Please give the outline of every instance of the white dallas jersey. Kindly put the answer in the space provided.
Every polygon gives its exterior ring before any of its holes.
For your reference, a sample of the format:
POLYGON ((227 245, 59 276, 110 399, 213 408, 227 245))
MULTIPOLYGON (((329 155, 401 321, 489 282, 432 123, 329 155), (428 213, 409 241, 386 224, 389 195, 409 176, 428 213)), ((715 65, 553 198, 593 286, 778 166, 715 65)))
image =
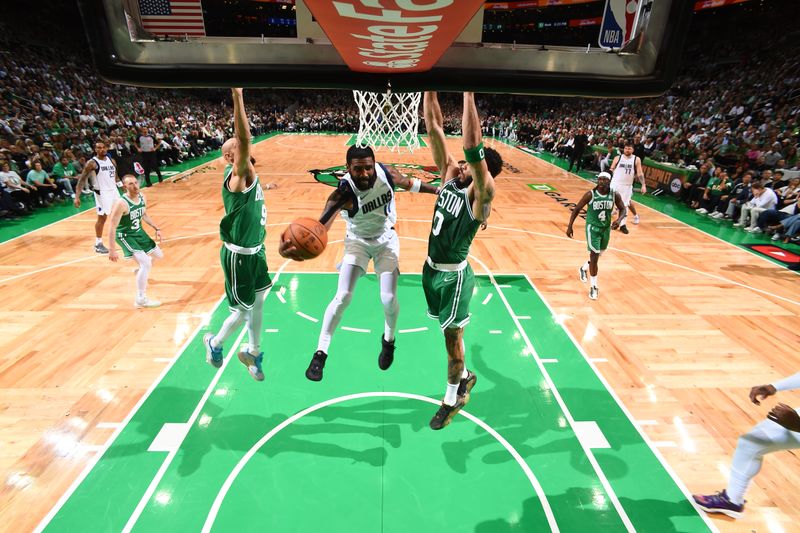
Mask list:
POLYGON ((111 159, 107 155, 103 161, 96 157, 91 158, 97 166, 95 174, 95 182, 97 190, 104 191, 117 190, 116 181, 116 169, 111 159))
POLYGON ((621 186, 632 186, 634 182, 635 172, 635 164, 637 157, 636 155, 627 156, 621 154, 617 165, 614 171, 612 179, 612 186, 616 185, 618 189, 621 186))
POLYGON ((357 209, 347 210, 342 210, 341 214, 347 225, 347 232, 361 238, 377 238, 393 228, 396 221, 396 214, 394 188, 393 183, 381 165, 376 164, 375 168, 376 178, 372 187, 364 191, 359 190, 348 173, 342 177, 342 181, 347 182, 354 193, 358 202, 357 209))

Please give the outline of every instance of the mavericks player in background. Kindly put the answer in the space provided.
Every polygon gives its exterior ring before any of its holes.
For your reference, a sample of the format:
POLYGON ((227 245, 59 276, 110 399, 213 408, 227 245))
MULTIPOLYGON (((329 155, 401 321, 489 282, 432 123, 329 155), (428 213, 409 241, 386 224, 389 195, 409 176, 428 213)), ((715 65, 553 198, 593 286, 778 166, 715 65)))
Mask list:
POLYGON ((245 322, 249 336, 249 346, 243 346, 237 356, 257 382, 264 379, 262 368, 263 353, 260 349, 260 338, 262 330, 263 308, 266 291, 271 285, 263 243, 266 235, 265 227, 267 215, 263 192, 250 156, 251 136, 243 102, 242 89, 232 89, 233 100, 235 137, 227 140, 222 147, 222 157, 226 163, 222 192, 225 214, 220 223, 220 237, 223 243, 220 254, 227 299, 231 313, 216 335, 209 333, 204 336, 207 362, 218 369, 223 364, 223 342, 245 322))
POLYGON ((435 163, 440 170, 442 183, 434 212, 431 231, 428 242, 428 256, 424 265, 422 279, 429 315, 438 321, 444 334, 448 360, 448 380, 444 400, 430 422, 431 429, 438 430, 448 425, 455 414, 468 402, 470 392, 476 381, 476 375, 466 368, 463 337, 463 328, 469 321, 469 304, 474 286, 474 274, 467 260, 470 247, 478 229, 488 216, 494 193, 494 179, 502 170, 502 158, 495 150, 483 147, 480 122, 472 93, 464 93, 462 125, 464 152, 467 165, 463 168, 446 148, 442 114, 436 93, 426 92, 424 96, 424 116, 435 163))
MULTIPOLYGON (((313 381, 321 381, 332 336, 351 300, 353 291, 359 278, 364 275, 371 259, 380 284, 380 297, 384 308, 385 322, 378 363, 381 370, 387 370, 393 361, 395 346, 394 339, 399 310, 396 293, 399 274, 399 240, 394 228, 396 216, 394 185, 409 191, 436 194, 437 189, 417 178, 409 179, 392 167, 376 164, 373 150, 369 147, 350 146, 346 155, 347 172, 341 179, 337 188, 329 196, 320 221, 329 230, 339 210, 346 224, 345 250, 340 269, 337 293, 326 309, 316 351, 306 372, 306 377, 313 381)), ((283 241, 280 248, 281 255, 296 260, 300 258, 290 241, 283 241)))
POLYGON ((135 302, 135 308, 147 308, 161 306, 160 302, 147 299, 146 292, 148 278, 152 265, 151 255, 155 258, 163 258, 163 253, 157 244, 151 239, 142 226, 143 221, 156 230, 156 238, 160 243, 162 238, 160 229, 146 213, 146 202, 144 197, 140 192, 137 176, 129 174, 123 177, 123 185, 126 191, 116 202, 111 213, 111 218, 108 236, 109 242, 109 260, 113 262, 117 261, 119 257, 115 248, 115 240, 122 249, 125 259, 133 258, 138 264, 137 274, 137 296, 135 302))
MULTIPOLYGON (((752 480, 760 471, 765 454, 783 450, 800 449, 800 415, 796 409, 779 402, 769 413, 766 420, 759 423, 746 434, 739 438, 732 462, 730 476, 727 488, 718 493, 710 495, 693 495, 694 500, 700 508, 709 513, 720 513, 739 519, 744 512, 745 494, 752 480)), ((760 385, 752 388, 749 395, 751 402, 760 406, 760 401, 781 391, 800 389, 800 372, 770 385, 760 385)))
MULTIPOLYGON (((632 200, 634 174, 641 184, 640 193, 645 195, 646 191, 646 187, 642 168, 641 159, 633 154, 633 144, 629 141, 625 143, 622 154, 615 157, 609 169, 613 175, 610 187, 620 195, 626 207, 628 207, 634 216, 633 223, 638 224, 639 218, 632 200)), ((626 224, 626 216, 620 217, 620 231, 625 234, 629 233, 626 224)))
POLYGON ((611 175, 606 172, 601 172, 598 176, 597 186, 593 189, 586 192, 572 211, 566 232, 569 238, 573 238, 573 223, 582 209, 587 206, 586 225, 586 237, 589 254, 589 259, 578 271, 582 282, 587 282, 587 269, 589 273, 590 285, 589 296, 593 301, 598 298, 599 292, 597 283, 599 255, 607 248, 610 238, 610 231, 617 228, 626 214, 626 208, 620 194, 610 187, 611 175), (615 223, 611 224, 611 215, 615 205, 620 213, 615 223))
MULTIPOLYGON (((115 203, 120 196, 118 187, 121 187, 116 178, 116 166, 114 162, 107 154, 107 146, 99 140, 95 145, 96 155, 87 162, 79 179, 76 190, 82 191, 86 184, 91 172, 95 172, 95 181, 94 194, 97 212, 97 219, 95 225, 96 236, 95 251, 102 254, 108 254, 108 249, 103 245, 102 238, 104 225, 108 216, 111 212, 115 203)), ((75 208, 80 208, 81 204, 80 195, 76 195, 74 202, 75 208)))

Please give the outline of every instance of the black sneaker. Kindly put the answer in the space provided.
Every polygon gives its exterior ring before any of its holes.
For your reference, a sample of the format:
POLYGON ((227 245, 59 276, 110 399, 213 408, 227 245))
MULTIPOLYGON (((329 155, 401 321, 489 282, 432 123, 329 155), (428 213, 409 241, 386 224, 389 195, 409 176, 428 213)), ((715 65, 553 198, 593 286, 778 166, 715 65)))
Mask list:
POLYGON ((390 367, 392 363, 394 358, 395 344, 394 340, 390 342, 386 341, 382 335, 381 342, 382 346, 378 361, 379 367, 382 370, 386 370, 390 367))
POLYGON ((626 225, 623 225, 619 227, 619 230, 624 234, 629 234, 629 231, 626 225))
POLYGON ((466 378, 461 378, 457 392, 457 396, 464 398, 463 404, 466 405, 470 398, 470 393, 475 384, 477 380, 477 376, 473 372, 468 370, 468 374, 466 378))
POLYGON ((324 352, 318 349, 314 354, 305 374, 308 379, 312 381, 321 381, 323 377, 323 369, 328 355, 324 352))
POLYGON ((457 400, 455 405, 451 406, 442 403, 436 413, 430 421, 429 426, 434 430, 440 430, 449 424, 454 416, 458 413, 465 404, 465 397, 461 396, 457 396, 457 400))

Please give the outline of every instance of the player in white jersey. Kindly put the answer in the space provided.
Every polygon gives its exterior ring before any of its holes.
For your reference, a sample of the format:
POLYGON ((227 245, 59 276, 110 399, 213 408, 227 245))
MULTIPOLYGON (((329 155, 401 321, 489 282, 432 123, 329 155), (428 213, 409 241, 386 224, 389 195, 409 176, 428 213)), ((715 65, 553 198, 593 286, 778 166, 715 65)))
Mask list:
MULTIPOLYGON (((615 157, 610 167, 610 172, 613 174, 610 187, 619 194, 625 205, 634 216, 633 221, 634 225, 639 223, 639 217, 632 201, 634 175, 638 179, 641 185, 640 194, 646 194, 646 187, 640 158, 633 154, 634 149, 632 143, 628 141, 624 144, 623 153, 615 157)), ((619 230, 623 233, 629 233, 626 224, 626 216, 620 220, 619 230)))
MULTIPOLYGON (((344 255, 340 268, 337 293, 326 309, 316 351, 306 372, 306 377, 313 381, 320 381, 333 334, 350 302, 357 280, 365 273, 371 259, 380 283, 380 296, 384 308, 385 320, 378 363, 382 370, 388 369, 394 358, 394 338, 399 308, 396 295, 399 272, 399 240, 394 228, 396 217, 394 186, 413 192, 437 194, 437 188, 402 175, 394 168, 375 163, 374 151, 369 147, 351 146, 346 153, 347 174, 341 179, 337 188, 328 198, 320 220, 329 230, 339 210, 347 226, 344 255)), ((301 260, 291 242, 281 242, 280 254, 284 257, 301 260)))
MULTIPOLYGON (((752 480, 759 473, 765 455, 776 451, 800 449, 800 413, 795 409, 783 403, 778 403, 768 414, 765 420, 756 425, 747 434, 740 436, 734 454, 727 488, 715 494, 703 495, 697 494, 692 497, 700 508, 709 513, 721 513, 734 518, 740 518, 744 512, 745 502, 744 496, 752 480)), ((800 372, 772 384, 760 385, 751 388, 749 398, 755 405, 760 405, 760 401, 781 391, 800 389, 800 372)))
MULTIPOLYGON (((95 251, 102 254, 107 254, 108 250, 103 244, 102 240, 103 230, 107 218, 111 213, 115 203, 120 197, 118 180, 116 174, 116 166, 114 162, 107 154, 107 146, 99 140, 95 145, 96 155, 87 162, 79 179, 76 191, 82 191, 91 173, 95 172, 95 182, 94 191, 97 213, 97 219, 95 225, 96 236, 95 251)), ((81 204, 80 195, 76 195, 74 202, 74 207, 79 208, 81 204)))

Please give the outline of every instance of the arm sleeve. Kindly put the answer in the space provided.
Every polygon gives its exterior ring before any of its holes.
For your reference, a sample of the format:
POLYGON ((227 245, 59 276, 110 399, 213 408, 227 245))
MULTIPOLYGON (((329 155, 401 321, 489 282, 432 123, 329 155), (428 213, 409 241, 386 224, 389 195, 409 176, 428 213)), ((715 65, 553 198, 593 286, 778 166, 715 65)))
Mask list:
POLYGON ((786 391, 800 388, 800 371, 798 373, 778 381, 773 384, 777 391, 786 391))

